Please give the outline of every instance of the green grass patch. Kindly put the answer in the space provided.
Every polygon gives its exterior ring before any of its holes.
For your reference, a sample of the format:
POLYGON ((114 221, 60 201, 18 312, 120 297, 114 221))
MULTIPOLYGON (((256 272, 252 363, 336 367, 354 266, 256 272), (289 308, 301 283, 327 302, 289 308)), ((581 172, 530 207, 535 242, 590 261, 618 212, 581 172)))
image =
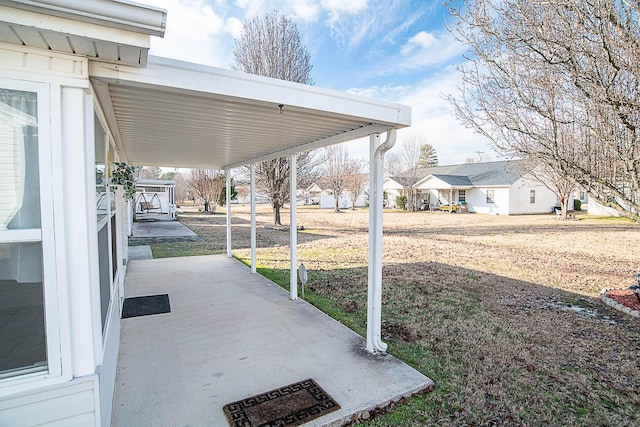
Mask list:
POLYGON ((179 257, 191 256, 210 255, 225 253, 227 251, 214 249, 206 242, 172 242, 168 243, 156 243, 150 245, 154 259, 158 258, 179 257))
MULTIPOLYGON (((313 290, 305 286, 305 295, 304 300, 308 302, 334 319, 340 322, 362 336, 366 336, 366 323, 365 325, 366 316, 359 316, 355 313, 347 313, 334 301, 317 293, 313 290)), ((256 264, 256 272, 288 291, 290 290, 289 284, 290 280, 290 270, 272 269, 260 264, 256 264)), ((249 259, 233 256, 238 260, 249 267, 251 265, 249 259)), ((297 294, 301 299, 301 291, 297 294)))

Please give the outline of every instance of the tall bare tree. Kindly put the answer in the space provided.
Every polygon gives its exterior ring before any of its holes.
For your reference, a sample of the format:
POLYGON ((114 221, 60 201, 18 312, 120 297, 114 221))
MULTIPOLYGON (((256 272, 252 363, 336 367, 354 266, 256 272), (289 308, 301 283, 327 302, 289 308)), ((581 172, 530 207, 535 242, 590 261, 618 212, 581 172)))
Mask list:
POLYGON ((369 180, 369 174, 366 173, 367 167, 367 163, 362 159, 351 159, 348 164, 346 182, 346 188, 349 192, 352 200, 352 209, 355 210, 357 200, 364 190, 365 185, 369 180))
POLYGON ((564 175, 559 173, 556 169, 551 167, 547 164, 538 162, 534 157, 529 159, 524 159, 518 162, 522 175, 528 175, 554 193, 558 199, 561 209, 561 217, 567 220, 569 208, 569 202, 571 199, 571 194, 576 190, 576 184, 564 175))
POLYGON ((190 187, 197 196, 203 200, 205 212, 216 213, 217 202, 225 185, 225 174, 217 170, 203 169, 192 169, 190 176, 187 181, 188 186, 190 187))
POLYGON ((138 177, 144 179, 160 179, 162 172, 161 168, 157 167, 144 167, 138 170, 138 177))
POLYGON ((406 137, 402 143, 399 155, 402 161, 403 166, 402 179, 403 177, 402 184, 405 188, 407 200, 406 208, 410 210, 416 209, 417 202, 416 197, 416 191, 413 185, 417 180, 421 157, 422 152, 422 148, 425 144, 424 138, 417 134, 413 134, 406 137))
MULTIPOLYGON (((249 73, 305 84, 313 84, 310 74, 312 67, 310 63, 310 56, 300 39, 296 24, 288 18, 274 11, 265 15, 255 17, 244 22, 242 34, 235 41, 233 52, 234 61, 231 68, 249 73)), ((280 209, 289 197, 287 185, 290 174, 289 158, 285 157, 277 159, 266 161, 256 165, 256 175, 257 185, 268 193, 274 212, 274 225, 281 226, 280 209)), ((308 153, 298 155, 298 177, 303 178, 305 167, 308 167, 313 156, 308 153)))
POLYGON ((347 150, 344 144, 338 144, 325 148, 326 156, 326 176, 329 186, 333 193, 335 201, 335 211, 340 213, 339 204, 339 199, 343 192, 347 187, 348 183, 349 165, 349 159, 347 150))
POLYGON ((640 4, 636 1, 604 0, 546 1, 500 0, 464 0, 460 11, 451 10, 459 21, 454 33, 458 39, 469 46, 468 61, 461 69, 463 80, 459 94, 449 97, 459 118, 463 123, 492 140, 499 150, 514 157, 530 158, 583 188, 593 200, 615 209, 638 222, 640 207, 640 4))
POLYGON ((401 157, 397 154, 393 153, 390 153, 385 156, 385 172, 393 176, 400 176, 404 170, 405 166, 401 157))

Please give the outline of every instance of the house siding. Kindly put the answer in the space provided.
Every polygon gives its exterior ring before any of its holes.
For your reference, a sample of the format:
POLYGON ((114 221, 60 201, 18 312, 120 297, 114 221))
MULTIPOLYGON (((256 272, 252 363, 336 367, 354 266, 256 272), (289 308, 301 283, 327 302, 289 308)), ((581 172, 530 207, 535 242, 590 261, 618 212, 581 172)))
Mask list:
POLYGON ((0 425, 16 427, 37 425, 42 426, 91 426, 98 425, 99 413, 97 406, 98 397, 97 392, 98 377, 95 375, 77 379, 57 385, 10 396, 0 400, 0 425))
POLYGON ((470 212, 488 214, 492 214, 509 215, 509 187, 488 187, 486 188, 475 188, 467 191, 466 198, 469 213, 470 212), (487 190, 494 190, 494 203, 486 203, 487 190))
MULTIPOLYGON (((510 206, 509 210, 510 214, 534 214, 549 213, 553 211, 553 207, 558 203, 557 196, 542 184, 530 179, 523 178, 514 183, 510 188, 510 206), (535 189, 535 203, 530 203, 530 191, 535 189)), ((569 208, 573 208, 572 201, 569 208)))
POLYGON ((109 426, 119 345, 120 321, 120 297, 125 271, 121 260, 126 257, 126 236, 122 210, 117 217, 117 227, 124 239, 118 247, 118 256, 113 260, 119 267, 111 289, 107 324, 103 336, 100 315, 100 289, 97 270, 98 257, 95 203, 94 137, 93 126, 95 108, 86 59, 70 55, 0 44, 0 68, 6 81, 32 82, 36 85, 47 85, 51 123, 51 135, 42 138, 42 147, 51 147, 51 169, 55 172, 51 187, 54 204, 55 231, 42 237, 55 243, 55 252, 45 252, 45 262, 55 262, 56 268, 55 296, 58 300, 59 314, 47 312, 47 326, 59 330, 59 338, 48 343, 60 348, 60 357, 49 361, 52 366, 62 366, 62 373, 41 379, 17 378, 0 382, 0 426, 42 425, 47 426, 109 426))

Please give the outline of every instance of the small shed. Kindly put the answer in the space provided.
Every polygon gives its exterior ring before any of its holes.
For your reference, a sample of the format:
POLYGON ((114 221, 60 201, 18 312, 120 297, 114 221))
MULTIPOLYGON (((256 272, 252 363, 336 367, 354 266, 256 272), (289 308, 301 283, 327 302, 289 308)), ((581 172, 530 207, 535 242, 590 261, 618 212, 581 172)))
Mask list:
POLYGON ((171 219, 175 219, 176 215, 175 188, 175 181, 171 180, 151 179, 137 179, 135 186, 136 190, 135 199, 135 209, 136 215, 164 215, 171 219))

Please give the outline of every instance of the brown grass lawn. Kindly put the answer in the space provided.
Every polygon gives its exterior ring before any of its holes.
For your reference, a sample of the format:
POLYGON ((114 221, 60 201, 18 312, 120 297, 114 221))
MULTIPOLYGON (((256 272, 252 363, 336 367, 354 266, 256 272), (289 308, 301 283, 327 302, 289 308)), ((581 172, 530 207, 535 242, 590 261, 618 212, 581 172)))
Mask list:
MULTIPOLYGON (((630 286, 633 272, 640 271, 640 226, 621 220, 601 220, 560 221, 549 215, 512 217, 463 214, 388 211, 384 215, 383 328, 390 351, 437 382, 435 391, 412 399, 391 414, 371 420, 365 425, 547 426, 640 426, 640 321, 607 308, 597 299, 601 288, 630 286)), ((308 268, 310 297, 320 301, 335 316, 362 334, 365 329, 367 282, 368 210, 339 213, 315 208, 298 208, 298 224, 306 228, 298 234, 298 257, 308 268)), ((288 278, 289 231, 270 229, 271 210, 261 206, 258 217, 258 264, 273 270, 272 276, 288 278)), ((185 213, 179 219, 205 239, 195 252, 209 253, 224 250, 225 216, 185 213)), ((249 207, 233 206, 233 254, 246 261, 249 257, 249 207)), ((172 255, 185 248, 157 245, 154 252, 172 255)), ((283 212, 283 220, 288 221, 288 212, 283 212)))

